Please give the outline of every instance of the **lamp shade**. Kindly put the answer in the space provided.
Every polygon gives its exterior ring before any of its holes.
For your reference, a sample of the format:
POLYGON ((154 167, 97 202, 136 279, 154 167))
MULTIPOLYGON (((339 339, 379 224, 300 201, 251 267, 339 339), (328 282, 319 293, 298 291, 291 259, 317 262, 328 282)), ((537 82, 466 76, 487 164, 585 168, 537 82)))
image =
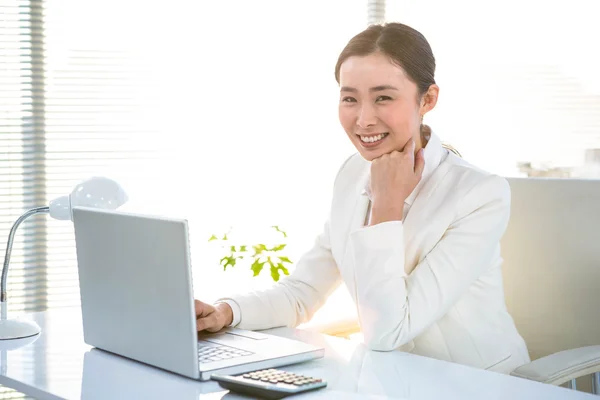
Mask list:
POLYGON ((128 198, 122 187, 115 181, 105 177, 93 177, 78 184, 69 195, 61 196, 51 201, 49 205, 49 213, 52 218, 60 220, 72 220, 72 207, 82 206, 103 209, 116 209, 126 203, 128 198))

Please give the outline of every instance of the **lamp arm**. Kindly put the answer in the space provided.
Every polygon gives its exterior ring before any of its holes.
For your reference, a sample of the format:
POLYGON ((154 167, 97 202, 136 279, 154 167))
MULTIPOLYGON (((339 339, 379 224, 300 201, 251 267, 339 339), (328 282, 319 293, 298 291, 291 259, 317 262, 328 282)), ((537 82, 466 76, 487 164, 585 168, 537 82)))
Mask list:
POLYGON ((12 227, 10 231, 6 248, 6 251, 0 284, 1 288, 0 295, 0 302, 5 303, 7 300, 7 296, 6 285, 8 270, 12 248, 14 237, 18 227, 25 220, 29 217, 41 213, 49 213, 49 207, 37 207, 39 208, 34 208, 27 211, 16 220, 12 227))

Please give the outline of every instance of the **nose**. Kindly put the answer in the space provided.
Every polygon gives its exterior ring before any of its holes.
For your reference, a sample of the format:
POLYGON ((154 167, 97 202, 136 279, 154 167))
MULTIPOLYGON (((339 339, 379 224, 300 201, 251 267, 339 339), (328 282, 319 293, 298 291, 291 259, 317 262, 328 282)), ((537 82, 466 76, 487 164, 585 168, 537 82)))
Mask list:
POLYGON ((376 114, 374 108, 371 104, 363 104, 360 109, 358 117, 356 122, 357 126, 363 129, 376 125, 377 119, 376 114))

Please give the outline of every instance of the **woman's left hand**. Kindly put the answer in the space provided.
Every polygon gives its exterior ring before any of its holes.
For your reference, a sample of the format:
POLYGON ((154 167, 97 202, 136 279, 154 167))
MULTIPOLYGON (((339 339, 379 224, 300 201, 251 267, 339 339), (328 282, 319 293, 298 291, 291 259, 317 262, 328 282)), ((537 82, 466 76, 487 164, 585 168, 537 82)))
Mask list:
POLYGON ((372 205, 370 225, 396 220, 401 221, 403 218, 404 202, 416 187, 422 176, 424 165, 423 148, 415 156, 415 143, 412 138, 402 151, 395 151, 383 155, 371 162, 371 187, 372 205))

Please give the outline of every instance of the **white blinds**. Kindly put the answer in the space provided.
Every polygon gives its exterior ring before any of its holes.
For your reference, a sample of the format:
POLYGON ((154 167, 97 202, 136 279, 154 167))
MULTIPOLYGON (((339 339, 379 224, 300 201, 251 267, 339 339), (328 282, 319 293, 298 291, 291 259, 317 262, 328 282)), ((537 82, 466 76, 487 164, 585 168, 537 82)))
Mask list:
MULTIPOLYGON (((205 300, 258 280, 251 278, 250 270, 224 273, 206 243, 211 233, 232 227, 249 232, 252 240, 261 241, 271 225, 281 224, 291 236, 291 258, 305 250, 322 225, 334 172, 352 150, 337 122, 337 88, 332 74, 335 60, 346 40, 365 26, 366 1, 332 0, 322 4, 320 0, 290 3, 273 0, 210 2, 190 0, 156 1, 128 0, 0 0, 0 250, 2 255, 11 224, 27 209, 44 205, 57 196, 67 194, 77 182, 94 175, 110 176, 125 186, 131 200, 125 209, 189 218, 194 268, 202 271, 194 286, 205 300), (312 192, 297 183, 311 182, 312 192)), ((41 215, 21 224, 13 249, 8 285, 9 308, 11 313, 77 305, 79 301, 72 223, 41 215)), ((0 392, 1 399, 19 395, 0 392)))
MULTIPOLYGON (((46 205, 55 197, 68 193, 76 183, 96 174, 119 180, 130 196, 129 210, 189 218, 195 270, 202 269, 202 278, 196 282, 206 300, 234 287, 237 274, 225 274, 206 245, 210 234, 232 227, 250 232, 258 241, 271 225, 281 225, 291 235, 290 255, 293 259, 308 247, 323 224, 334 172, 352 150, 337 120, 337 89, 333 75, 334 60, 347 40, 365 26, 366 0, 350 3, 338 0, 323 5, 317 0, 287 4, 273 0, 221 2, 174 1, 170 2, 74 0, 31 1, 2 0, 0 65, 2 82, 0 115, 2 160, 0 165, 1 251, 12 223, 27 208, 46 205), (312 182, 313 193, 297 182, 312 182)), ((21 225, 13 253, 7 291, 11 310, 36 310, 79 304, 72 223, 39 216, 21 225)))
MULTIPOLYGON (((44 157, 44 99, 42 14, 41 2, 19 1, 0 1, 0 235, 2 259, 4 261, 5 246, 11 226, 24 210, 43 204, 45 200, 44 157)), ((11 260, 11 268, 8 278, 10 293, 9 312, 31 311, 46 307, 47 280, 44 267, 46 260, 46 225, 40 222, 39 215, 21 225, 14 242, 11 260)), ((23 399, 23 395, 7 388, 0 388, 0 399, 23 399)))
MULTIPOLYGON (((45 203, 45 189, 44 113, 43 39, 41 19, 42 11, 40 2, 11 1, 2 3, 2 22, 0 26, 0 84, 2 88, 0 95, 0 227, 3 255, 8 233, 13 223, 24 210, 45 203)), ((46 279, 44 266, 46 261, 46 225, 32 219, 22 225, 15 239, 11 260, 11 269, 9 274, 10 290, 9 310, 31 310, 45 307, 46 279)))
MULTIPOLYGON (((152 166, 168 161, 168 148, 146 138, 156 133, 156 129, 147 125, 144 110, 143 89, 148 87, 142 63, 134 52, 104 43, 86 42, 92 32, 101 27, 92 25, 78 31, 70 19, 75 17, 77 24, 93 20, 90 12, 78 14, 64 13, 73 2, 14 1, 3 5, 2 46, 2 108, 0 118, 2 129, 1 143, 3 155, 1 163, 2 239, 4 244, 12 223, 27 208, 47 205, 52 198, 69 192, 76 183, 95 174, 113 176, 126 186, 143 185, 144 180, 154 176, 152 166)), ((51 220, 46 216, 37 216, 26 222, 20 228, 14 245, 8 282, 9 309, 29 311, 78 304, 77 277, 75 267, 72 225, 68 222, 51 220)))

